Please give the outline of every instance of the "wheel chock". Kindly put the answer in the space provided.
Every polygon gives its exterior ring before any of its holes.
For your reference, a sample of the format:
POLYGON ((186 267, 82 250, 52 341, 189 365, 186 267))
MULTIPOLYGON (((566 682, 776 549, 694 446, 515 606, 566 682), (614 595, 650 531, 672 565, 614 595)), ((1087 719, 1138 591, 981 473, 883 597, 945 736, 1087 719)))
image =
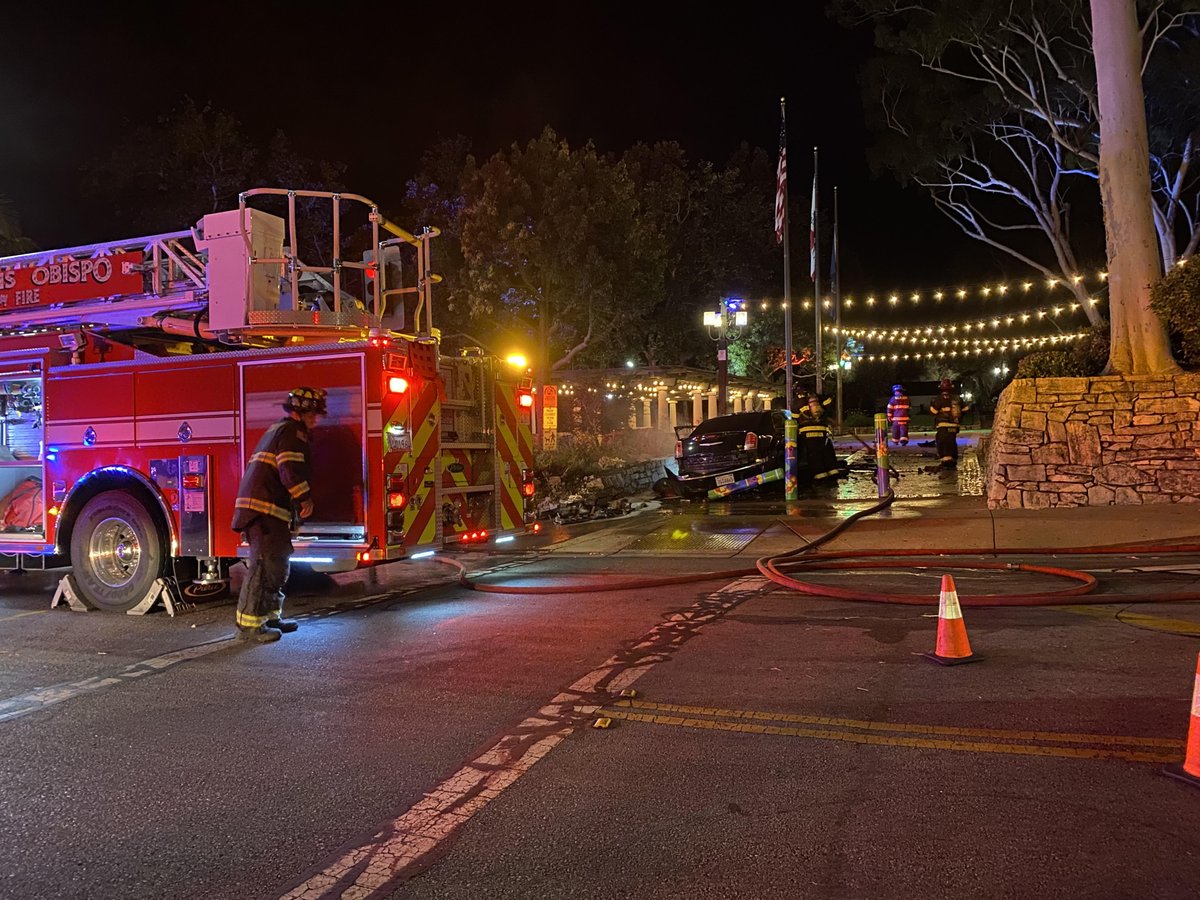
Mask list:
POLYGON ((161 602, 165 610, 170 617, 175 617, 178 612, 194 607, 194 604, 185 604, 179 594, 177 584, 174 578, 161 578, 156 579, 143 599, 132 608, 126 611, 126 615, 146 615, 157 603, 161 602))
POLYGON ((71 611, 78 612, 94 612, 97 608, 81 597, 71 575, 67 573, 60 581, 50 605, 52 610, 61 604, 66 603, 71 611))
POLYGON ((608 717, 600 717, 595 720, 591 726, 595 729, 610 729, 614 727, 614 721, 608 717))

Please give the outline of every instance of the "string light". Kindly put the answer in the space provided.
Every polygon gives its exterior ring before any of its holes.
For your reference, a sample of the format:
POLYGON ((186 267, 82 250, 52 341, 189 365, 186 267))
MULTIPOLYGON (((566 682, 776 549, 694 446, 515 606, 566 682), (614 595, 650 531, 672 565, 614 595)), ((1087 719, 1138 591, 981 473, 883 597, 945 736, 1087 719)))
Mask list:
POLYGON ((1073 303, 1068 306, 1057 306, 1017 312, 1008 315, 967 321, 926 323, 898 326, 886 326, 878 324, 842 326, 840 333, 836 326, 827 324, 823 326, 824 330, 835 334, 839 333, 856 338, 874 338, 883 334, 900 335, 935 334, 954 333, 960 330, 967 332, 989 328, 993 329, 1015 324, 1018 319, 1023 323, 1028 323, 1033 316, 1043 320, 1046 316, 1057 317, 1068 311, 1076 311, 1081 308, 1079 303, 1073 303))
POLYGON ((859 362, 871 362, 884 361, 950 359, 977 357, 986 355, 997 356, 1007 356, 1014 352, 1036 347, 1063 345, 1084 337, 1082 333, 1034 338, 1024 338, 1017 341, 1007 341, 1003 340, 990 344, 984 343, 977 346, 914 353, 906 352, 863 354, 860 358, 859 362))
MULTIPOLYGON (((984 299, 1006 298, 1011 293, 1015 293, 1015 285, 999 282, 981 283, 973 287, 960 287, 952 292, 960 300, 967 300, 973 297, 984 299)), ((889 306, 899 309, 902 297, 906 297, 916 306, 928 298, 939 303, 946 298, 947 292, 941 288, 932 290, 916 290, 909 292, 894 291, 885 295, 889 306)), ((1108 280, 1108 273, 1100 270, 1094 277, 1078 274, 1071 276, 1069 280, 1050 278, 1045 281, 1045 288, 1050 289, 1058 287, 1070 290, 1069 284, 1080 285, 1091 279, 1102 283, 1108 280)), ((760 308, 764 311, 783 308, 785 304, 776 300, 765 299, 760 302, 760 308)), ((868 307, 876 307, 880 295, 872 293, 857 301, 868 307)), ((1019 283, 1022 292, 1028 294, 1036 287, 1035 282, 1025 281, 1019 283)), ((841 299, 843 307, 852 307, 856 301, 854 295, 843 295, 841 299)), ((812 297, 799 302, 804 309, 812 310, 812 297)), ((822 297, 823 308, 831 308, 833 302, 830 297, 822 297)), ((1089 297, 1088 303, 1094 305, 1101 301, 1089 297)), ((1178 265, 1184 265, 1188 260, 1179 260, 1178 265)))

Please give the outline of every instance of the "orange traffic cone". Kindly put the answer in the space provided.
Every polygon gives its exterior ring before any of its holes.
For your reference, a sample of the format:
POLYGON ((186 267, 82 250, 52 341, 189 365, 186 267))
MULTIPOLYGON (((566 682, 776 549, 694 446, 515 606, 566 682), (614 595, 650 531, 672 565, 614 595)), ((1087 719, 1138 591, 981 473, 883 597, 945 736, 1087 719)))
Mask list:
POLYGON ((962 664, 981 660, 980 656, 972 654, 960 606, 952 576, 947 574, 942 577, 937 630, 936 648, 934 652, 921 654, 938 663, 946 666, 962 664))
POLYGON ((1164 769, 1164 773, 1172 777, 1200 787, 1200 659, 1198 657, 1196 679, 1192 699, 1189 730, 1184 762, 1180 765, 1173 765, 1164 769))

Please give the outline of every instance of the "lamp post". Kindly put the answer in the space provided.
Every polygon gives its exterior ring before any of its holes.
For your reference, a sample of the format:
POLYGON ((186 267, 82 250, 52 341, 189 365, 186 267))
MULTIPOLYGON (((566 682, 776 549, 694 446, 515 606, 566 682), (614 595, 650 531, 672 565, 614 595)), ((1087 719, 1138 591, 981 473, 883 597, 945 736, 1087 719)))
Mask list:
POLYGON ((709 336, 718 344, 717 363, 718 393, 717 407, 718 415, 725 415, 727 411, 728 383, 728 339, 730 329, 746 327, 748 320, 745 300, 740 298, 723 298, 717 311, 705 311, 703 321, 709 330, 709 336))

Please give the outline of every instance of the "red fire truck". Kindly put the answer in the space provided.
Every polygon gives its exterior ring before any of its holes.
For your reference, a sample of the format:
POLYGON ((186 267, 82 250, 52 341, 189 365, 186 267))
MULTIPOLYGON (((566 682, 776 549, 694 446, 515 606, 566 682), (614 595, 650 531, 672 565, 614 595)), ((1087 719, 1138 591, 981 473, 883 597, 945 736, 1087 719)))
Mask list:
POLYGON ((282 415, 279 405, 291 387, 304 384, 328 390, 328 414, 312 435, 314 513, 294 537, 294 560, 328 571, 424 555, 456 542, 504 542, 525 529, 525 504, 532 493, 531 386, 526 374, 480 352, 444 357, 432 318, 431 228, 414 235, 386 220, 371 200, 348 193, 254 189, 241 194, 237 209, 207 215, 191 230, 0 259, 0 499, 0 563, 9 568, 71 566, 56 595, 77 607, 140 613, 161 600, 171 612, 181 597, 220 592, 245 547, 228 525, 244 464, 264 430, 282 415), (332 238, 324 265, 300 260, 299 219, 310 222, 317 204, 324 233, 332 238), (355 225, 372 240, 360 260, 339 258, 343 230, 355 225))

